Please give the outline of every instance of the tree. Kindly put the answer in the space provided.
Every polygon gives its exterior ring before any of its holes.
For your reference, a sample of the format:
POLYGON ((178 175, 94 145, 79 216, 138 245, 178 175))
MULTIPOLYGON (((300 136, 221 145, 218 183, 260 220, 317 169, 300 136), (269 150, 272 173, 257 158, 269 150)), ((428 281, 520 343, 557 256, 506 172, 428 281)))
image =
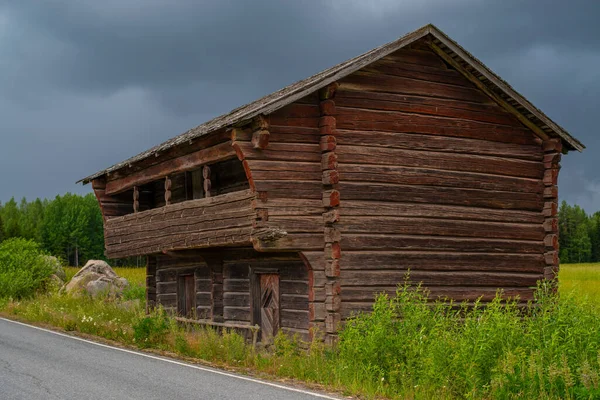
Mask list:
POLYGON ((48 204, 44 212, 44 216, 40 231, 40 237, 45 249, 71 264, 82 263, 89 259, 96 258, 103 258, 104 244, 102 218, 96 198, 90 193, 84 197, 68 193, 63 196, 58 196, 48 204))
POLYGON ((4 239, 4 230, 2 217, 0 212, 0 244, 4 239))
POLYGON ((4 232, 5 238, 21 237, 22 233, 20 223, 20 213, 19 208, 14 198, 11 198, 2 208, 2 217, 4 225, 4 232))

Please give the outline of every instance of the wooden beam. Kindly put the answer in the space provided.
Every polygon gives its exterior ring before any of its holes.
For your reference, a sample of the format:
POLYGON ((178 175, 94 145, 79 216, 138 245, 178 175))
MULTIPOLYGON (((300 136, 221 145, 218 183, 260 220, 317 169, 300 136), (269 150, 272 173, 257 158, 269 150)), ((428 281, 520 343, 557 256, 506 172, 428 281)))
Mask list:
POLYGON ((203 176, 203 183, 204 193, 206 198, 211 197, 211 186, 212 188, 211 179, 211 170, 209 166, 205 165, 202 170, 203 176))
POLYGON ((133 195, 133 207, 134 213, 137 213, 139 210, 139 190, 138 186, 134 186, 133 195))
POLYGON ((172 182, 169 176, 166 176, 165 179, 164 186, 165 192, 164 197, 166 206, 171 204, 171 199, 172 195, 171 192, 172 182))
POLYGON ((192 170, 206 164, 235 157, 236 153, 230 142, 226 142, 174 159, 168 160, 132 174, 106 183, 106 194, 110 195, 119 193, 127 190, 135 186, 140 186, 153 181, 161 179, 168 175, 192 170))
POLYGON ((493 92, 476 77, 465 69, 438 46, 433 43, 429 43, 432 50, 475 85, 477 87, 501 106, 507 111, 512 114, 524 125, 533 131, 538 136, 544 140, 549 139, 549 136, 540 128, 532 122, 515 108, 499 96, 493 92))

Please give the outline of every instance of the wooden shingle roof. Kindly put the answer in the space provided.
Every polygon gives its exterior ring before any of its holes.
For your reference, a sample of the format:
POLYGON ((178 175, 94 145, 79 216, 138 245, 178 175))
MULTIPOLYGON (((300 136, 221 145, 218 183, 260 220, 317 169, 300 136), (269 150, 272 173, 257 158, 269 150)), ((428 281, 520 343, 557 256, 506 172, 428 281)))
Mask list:
POLYGON ((433 25, 429 24, 414 31, 396 40, 341 63, 303 80, 299 81, 252 102, 213 119, 144 152, 80 180, 85 184, 94 179, 133 164, 142 160, 220 129, 242 124, 261 114, 266 115, 300 99, 412 43, 429 35, 433 49, 446 61, 457 68, 468 71, 469 79, 487 94, 518 117, 524 125, 547 136, 561 138, 566 149, 582 151, 585 146, 542 112, 476 58, 433 25))

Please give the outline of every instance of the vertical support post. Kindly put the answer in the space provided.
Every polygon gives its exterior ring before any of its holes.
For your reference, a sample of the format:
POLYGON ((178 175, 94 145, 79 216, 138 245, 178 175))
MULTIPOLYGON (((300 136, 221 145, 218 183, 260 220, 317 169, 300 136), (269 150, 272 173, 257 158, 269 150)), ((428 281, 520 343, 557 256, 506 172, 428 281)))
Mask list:
POLYGON ((562 147, 562 143, 560 139, 548 139, 543 142, 544 158, 544 205, 543 214, 545 218, 544 225, 544 229, 546 234, 544 242, 546 247, 545 260, 544 279, 549 280, 554 280, 557 278, 559 269, 559 247, 558 206, 558 189, 557 184, 560 165, 562 147))
POLYGON ((140 212, 139 211, 139 190, 138 186, 134 186, 133 191, 133 209, 134 213, 140 212))
POLYGON ((336 81, 319 92, 321 117, 319 121, 322 174, 323 196, 324 244, 325 282, 325 330, 326 334, 325 339, 329 344, 337 341, 337 333, 340 327, 341 319, 340 309, 341 305, 340 268, 341 248, 340 244, 341 234, 338 228, 340 197, 338 189, 339 178, 336 149, 336 115, 334 99, 335 91, 339 85, 336 81))
POLYGON ((152 256, 147 256, 146 267, 146 313, 150 313, 155 307, 156 303, 156 277, 157 261, 156 257, 152 256))
POLYGON ((206 198, 211 197, 211 170, 209 166, 205 165, 202 170, 203 176, 203 184, 205 196, 206 198))
POLYGON ((170 205, 171 203, 171 188, 172 184, 171 180, 169 176, 166 176, 165 178, 165 182, 164 186, 165 190, 165 205, 170 205))

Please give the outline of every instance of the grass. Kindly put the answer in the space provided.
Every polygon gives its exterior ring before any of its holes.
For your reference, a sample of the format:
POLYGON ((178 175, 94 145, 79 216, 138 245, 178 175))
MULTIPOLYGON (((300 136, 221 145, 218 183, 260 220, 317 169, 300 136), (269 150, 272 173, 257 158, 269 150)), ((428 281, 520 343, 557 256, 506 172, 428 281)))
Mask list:
MULTIPOLYGON (((318 341, 306 344, 280 335, 269 348, 254 348, 233 332, 218 333, 213 330, 179 325, 160 310, 146 316, 142 302, 126 303, 109 299, 75 299, 55 293, 20 301, 0 301, 0 314, 27 321, 48 324, 68 330, 94 335, 136 347, 167 351, 241 371, 250 371, 264 377, 295 379, 366 398, 427 399, 431 398, 508 399, 523 398, 566 399, 600 399, 600 307, 596 300, 600 290, 600 267, 596 265, 562 265, 560 296, 554 296, 544 289, 538 292, 539 305, 525 313, 512 304, 505 305, 499 298, 487 307, 463 308, 440 303, 433 307, 427 301, 425 293, 401 286, 394 297, 379 296, 372 313, 361 315, 349 321, 340 335, 340 342, 335 348, 318 341)), ((114 269, 127 277, 134 287, 143 287, 145 273, 143 268, 114 269)))
POLYGON ((587 296, 590 301, 600 302, 600 263, 589 263, 585 264, 562 264, 559 274, 560 290, 563 294, 571 292, 579 296, 587 296))

